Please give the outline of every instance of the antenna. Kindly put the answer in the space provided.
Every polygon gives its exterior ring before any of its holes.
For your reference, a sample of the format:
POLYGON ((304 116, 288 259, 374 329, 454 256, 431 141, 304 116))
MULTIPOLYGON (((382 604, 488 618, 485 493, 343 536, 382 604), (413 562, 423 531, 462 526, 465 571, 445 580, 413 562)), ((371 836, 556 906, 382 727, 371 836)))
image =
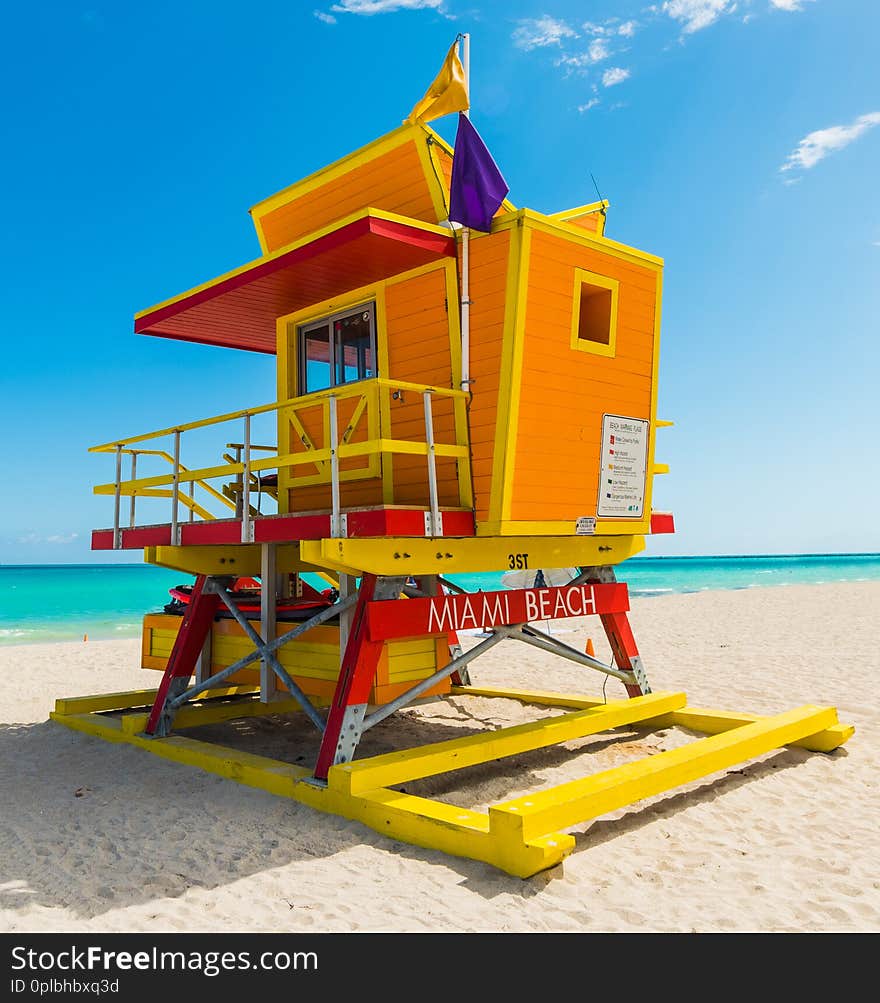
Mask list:
MULTIPOLYGON (((590 171, 590 176, 600 202, 604 203, 604 199, 600 192, 599 187, 593 174, 590 171)), ((603 205, 600 211, 601 211, 602 215, 606 215, 605 205, 603 205)))

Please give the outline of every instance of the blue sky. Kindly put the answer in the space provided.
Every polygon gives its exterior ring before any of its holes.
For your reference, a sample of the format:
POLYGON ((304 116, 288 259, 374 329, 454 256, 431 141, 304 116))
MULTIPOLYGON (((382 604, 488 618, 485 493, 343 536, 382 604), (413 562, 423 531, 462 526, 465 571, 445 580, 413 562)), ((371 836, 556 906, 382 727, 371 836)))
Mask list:
MULTIPOLYGON (((658 455, 673 471, 656 481, 655 507, 675 511, 679 533, 649 540, 649 554, 880 551, 878 423, 880 224, 876 187, 880 174, 880 5, 872 0, 675 0, 660 3, 551 0, 344 0, 321 4, 157 2, 147 5, 50 3, 7 11, 0 79, 5 96, 0 166, 3 353, 0 380, 5 421, 0 563, 89 561, 88 531, 111 522, 111 500, 92 498, 91 484, 113 478, 109 459, 86 454, 91 444, 274 399, 273 358, 134 336, 132 313, 259 255, 247 208, 267 195, 397 126, 430 82, 457 31, 472 34, 472 118, 508 179, 513 202, 548 212, 594 200, 591 172, 611 205, 607 233, 666 258, 659 413, 677 424, 659 435, 658 455)), ((451 140, 453 119, 434 123, 451 140)))

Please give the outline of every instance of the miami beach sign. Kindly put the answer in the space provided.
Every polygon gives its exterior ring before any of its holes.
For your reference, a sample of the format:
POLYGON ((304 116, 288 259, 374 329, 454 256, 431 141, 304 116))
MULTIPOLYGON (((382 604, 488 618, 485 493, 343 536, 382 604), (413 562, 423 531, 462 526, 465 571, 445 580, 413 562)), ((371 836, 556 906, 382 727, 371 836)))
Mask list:
POLYGON ((368 630, 370 639, 375 641, 402 637, 432 635, 468 630, 490 630, 496 626, 588 615, 626 612, 629 608, 627 587, 625 583, 571 585, 559 588, 550 587, 409 599, 404 601, 371 601, 368 610, 368 630))

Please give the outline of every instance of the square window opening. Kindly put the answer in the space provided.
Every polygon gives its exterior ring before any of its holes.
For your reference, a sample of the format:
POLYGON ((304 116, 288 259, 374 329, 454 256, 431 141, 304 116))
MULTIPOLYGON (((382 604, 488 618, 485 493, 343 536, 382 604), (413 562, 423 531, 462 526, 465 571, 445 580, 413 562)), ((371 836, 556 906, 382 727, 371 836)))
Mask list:
POLYGON ((578 328, 578 338, 582 341, 607 347, 611 346, 613 300, 612 290, 598 286, 588 282, 582 282, 580 290, 580 298, 578 328))

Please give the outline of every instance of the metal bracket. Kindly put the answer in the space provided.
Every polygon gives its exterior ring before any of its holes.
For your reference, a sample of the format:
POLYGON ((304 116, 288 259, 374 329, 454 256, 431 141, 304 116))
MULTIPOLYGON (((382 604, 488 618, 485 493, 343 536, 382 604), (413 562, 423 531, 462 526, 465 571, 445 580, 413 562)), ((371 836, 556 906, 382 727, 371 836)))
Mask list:
POLYGON ((353 757, 363 731, 363 725, 366 714, 367 704, 351 705, 346 708, 334 759, 334 765, 351 761, 353 757))
POLYGON ((152 738, 165 738, 171 733, 173 722, 177 709, 172 702, 187 690, 190 680, 186 677, 175 677, 171 681, 154 735, 145 733, 145 737, 152 738))
POLYGON ((631 656, 629 660, 633 674, 643 694, 646 695, 652 692, 640 656, 631 656))
POLYGON ((348 513, 342 513, 339 517, 339 533, 341 538, 348 538, 348 513))
POLYGON ((424 531, 426 537, 434 537, 443 535, 443 516, 442 512, 437 512, 435 517, 431 511, 424 511, 424 531))

